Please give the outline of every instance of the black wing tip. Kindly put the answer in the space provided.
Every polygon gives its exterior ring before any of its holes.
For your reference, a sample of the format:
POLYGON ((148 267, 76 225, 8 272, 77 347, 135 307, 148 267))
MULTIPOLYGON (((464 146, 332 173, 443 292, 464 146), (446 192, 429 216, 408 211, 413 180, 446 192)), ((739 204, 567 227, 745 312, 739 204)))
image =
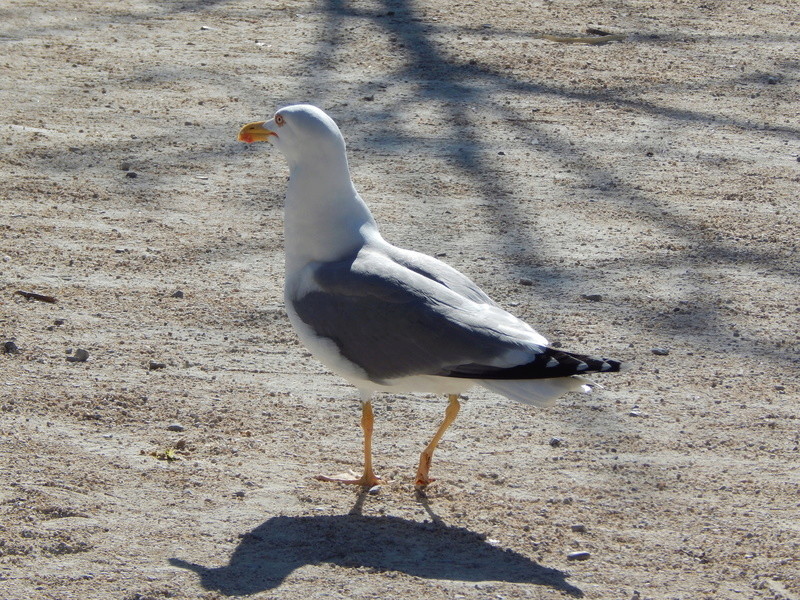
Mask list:
POLYGON ((477 379, 501 379, 505 380, 520 379, 540 379, 566 377, 591 373, 605 373, 625 371, 628 367, 627 363, 612 359, 593 357, 546 347, 543 352, 527 363, 507 368, 486 367, 482 368, 476 365, 464 365, 451 370, 445 374, 454 377, 465 377, 477 379))
POLYGON ((599 364, 599 368, 595 369, 592 369, 592 371, 601 372, 619 372, 627 370, 630 366, 628 364, 617 360, 604 358, 600 358, 595 360, 597 360, 599 364))
POLYGON ((559 370, 566 370, 566 375, 580 375, 586 373, 595 373, 618 372, 625 370, 628 366, 620 361, 613 359, 596 357, 563 351, 548 347, 543 355, 549 358, 544 370, 551 368, 559 370))

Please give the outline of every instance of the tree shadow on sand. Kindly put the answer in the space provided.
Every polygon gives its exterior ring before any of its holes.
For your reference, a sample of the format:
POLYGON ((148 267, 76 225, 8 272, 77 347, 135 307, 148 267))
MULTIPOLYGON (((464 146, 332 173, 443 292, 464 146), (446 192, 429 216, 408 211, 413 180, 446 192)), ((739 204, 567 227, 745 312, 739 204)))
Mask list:
POLYGON ((583 591, 566 582, 567 573, 543 566, 518 553, 496 547, 485 542, 482 536, 466 529, 444 525, 438 519, 433 523, 422 523, 395 517, 368 517, 352 512, 346 515, 328 516, 276 516, 242 536, 227 565, 210 568, 175 558, 170 559, 170 564, 199 573, 202 587, 230 596, 253 594, 278 587, 293 571, 303 566, 324 563, 353 568, 366 567, 375 571, 395 571, 422 578, 471 582, 494 581, 547 586, 575 597, 583 597, 583 591))

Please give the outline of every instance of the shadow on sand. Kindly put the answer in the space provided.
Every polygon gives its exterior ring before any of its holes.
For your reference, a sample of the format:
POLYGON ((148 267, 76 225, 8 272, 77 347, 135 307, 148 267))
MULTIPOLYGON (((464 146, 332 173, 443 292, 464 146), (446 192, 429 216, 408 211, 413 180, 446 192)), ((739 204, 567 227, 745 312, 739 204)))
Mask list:
POLYGON ((218 591, 226 595, 248 595, 275 588, 295 570, 306 565, 325 563, 346 567, 366 567, 375 571, 395 571, 422 578, 471 582, 494 581, 546 586, 576 597, 583 597, 583 591, 566 582, 566 573, 542 566, 520 554, 487 544, 481 536, 466 529, 444 525, 437 519, 432 523, 421 523, 394 517, 367 517, 352 511, 348 515, 324 516, 275 516, 243 536, 226 566, 210 568, 175 558, 170 559, 170 564, 197 572, 205 589, 218 591))

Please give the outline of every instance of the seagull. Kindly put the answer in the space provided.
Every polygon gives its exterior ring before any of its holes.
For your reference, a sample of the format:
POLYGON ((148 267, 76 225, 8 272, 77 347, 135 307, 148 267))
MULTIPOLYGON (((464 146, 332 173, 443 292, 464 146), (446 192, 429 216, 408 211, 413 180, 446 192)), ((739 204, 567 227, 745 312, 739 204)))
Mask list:
POLYGON ((621 371, 623 364, 616 360, 597 358, 552 348, 544 337, 526 323, 497 306, 469 277, 431 256, 392 245, 381 236, 376 221, 351 180, 344 138, 334 120, 319 108, 304 103, 280 108, 270 120, 243 125, 237 139, 245 143, 265 142, 277 148, 287 160, 290 174, 285 201, 285 307, 297 335, 315 358, 359 389, 362 407, 361 425, 364 436, 364 470, 362 475, 317 476, 318 479, 371 487, 381 483, 372 466, 373 411, 371 401, 375 392, 445 394, 450 399, 442 423, 420 456, 414 487, 421 492, 433 481, 429 470, 435 448, 460 411, 459 397, 475 385, 523 403, 545 407, 568 391, 590 391, 585 373, 621 371))

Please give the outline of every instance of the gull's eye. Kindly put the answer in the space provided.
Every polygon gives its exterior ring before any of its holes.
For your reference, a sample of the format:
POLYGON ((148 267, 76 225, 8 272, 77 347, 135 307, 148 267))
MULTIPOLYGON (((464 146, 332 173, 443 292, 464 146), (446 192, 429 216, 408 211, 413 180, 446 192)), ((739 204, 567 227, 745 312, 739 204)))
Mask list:
POLYGON ((280 126, 284 125, 285 121, 284 117, 280 114, 276 114, 274 119, 276 124, 280 126))

